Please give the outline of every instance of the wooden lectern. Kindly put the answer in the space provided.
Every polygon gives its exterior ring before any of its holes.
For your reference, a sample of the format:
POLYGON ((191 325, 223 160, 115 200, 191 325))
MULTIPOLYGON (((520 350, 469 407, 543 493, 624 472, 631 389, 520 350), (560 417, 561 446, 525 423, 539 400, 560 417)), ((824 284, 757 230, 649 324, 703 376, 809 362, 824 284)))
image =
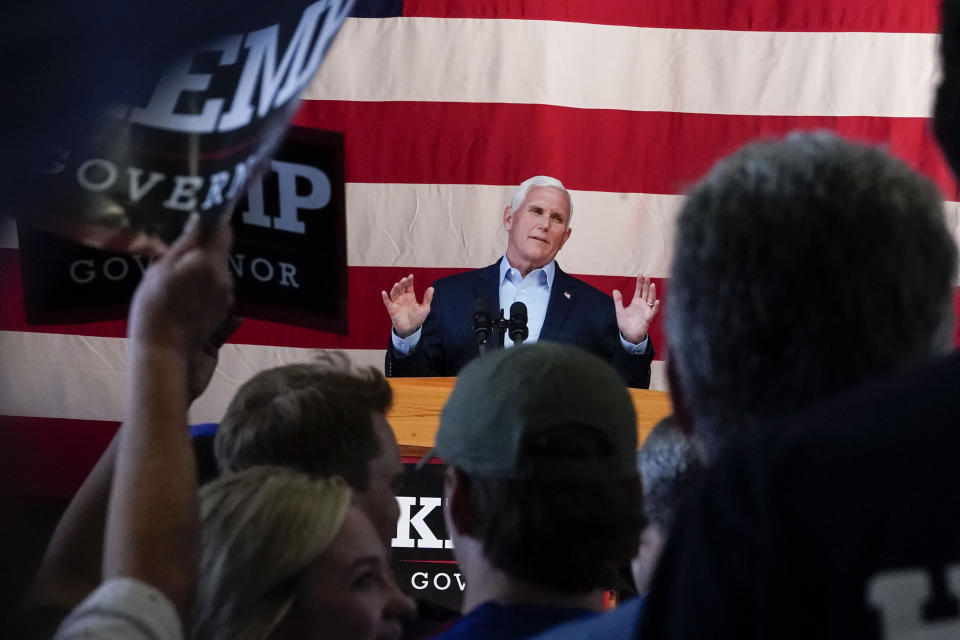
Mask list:
MULTIPOLYGON (((455 377, 438 377, 434 378, 388 378, 394 394, 393 406, 388 416, 403 456, 420 456, 432 447, 441 411, 455 383, 455 377)), ((635 389, 629 389, 637 414, 638 442, 642 442, 658 420, 672 412, 669 396, 666 392, 635 389)))

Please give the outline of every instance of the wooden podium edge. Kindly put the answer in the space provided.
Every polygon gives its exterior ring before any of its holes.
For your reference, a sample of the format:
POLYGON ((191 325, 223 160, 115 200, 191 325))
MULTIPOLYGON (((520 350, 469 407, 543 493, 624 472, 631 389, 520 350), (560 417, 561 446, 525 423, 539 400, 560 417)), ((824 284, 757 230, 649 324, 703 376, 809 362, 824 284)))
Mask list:
MULTIPOLYGON (((420 457, 432 447, 442 409, 455 383, 455 377, 436 378, 392 378, 388 379, 394 394, 393 405, 387 416, 396 437, 402 457, 420 457)), ((672 411, 668 392, 636 389, 629 390, 637 415, 638 446, 644 440, 656 423, 672 411)))

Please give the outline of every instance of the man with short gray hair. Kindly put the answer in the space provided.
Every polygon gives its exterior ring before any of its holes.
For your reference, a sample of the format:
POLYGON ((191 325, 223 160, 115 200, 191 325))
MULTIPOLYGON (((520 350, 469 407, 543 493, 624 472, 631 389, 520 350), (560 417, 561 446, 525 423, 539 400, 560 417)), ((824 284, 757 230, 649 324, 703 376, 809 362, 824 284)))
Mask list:
POLYGON ((848 142, 830 133, 792 134, 782 141, 755 142, 721 161, 690 191, 678 219, 665 326, 671 343, 668 373, 678 419, 700 439, 710 457, 715 458, 734 434, 763 421, 782 416, 875 375, 917 364, 951 348, 952 296, 958 251, 945 223, 940 194, 930 181, 880 149, 848 142))
POLYGON ((960 633, 956 604, 960 589, 960 515, 948 505, 956 503, 960 366, 957 356, 935 359, 950 346, 951 304, 958 254, 944 219, 940 197, 930 182, 880 150, 847 142, 828 134, 803 134, 778 142, 754 144, 720 162, 692 193, 680 217, 669 310, 674 405, 714 457, 709 471, 677 519, 645 606, 640 631, 624 638, 954 638, 960 633), (743 358, 719 366, 735 344, 743 358))
MULTIPOLYGON (((629 386, 648 388, 654 348, 647 332, 660 304, 651 278, 638 276, 633 298, 625 304, 620 291, 613 290, 613 298, 562 271, 554 259, 571 234, 572 201, 569 193, 558 179, 547 176, 534 176, 521 184, 503 213, 503 225, 509 235, 505 255, 496 263, 485 268, 440 279, 417 300, 411 274, 380 293, 392 321, 391 343, 386 356, 385 369, 388 376, 452 376, 481 352, 473 332, 478 310, 496 319, 501 309, 506 310, 519 301, 526 306, 527 342, 550 341, 570 343, 586 349, 612 364, 629 386)), ((513 340, 507 336, 502 342, 505 348, 513 347, 513 340)), ((488 348, 498 349, 501 343, 492 338, 488 348)))

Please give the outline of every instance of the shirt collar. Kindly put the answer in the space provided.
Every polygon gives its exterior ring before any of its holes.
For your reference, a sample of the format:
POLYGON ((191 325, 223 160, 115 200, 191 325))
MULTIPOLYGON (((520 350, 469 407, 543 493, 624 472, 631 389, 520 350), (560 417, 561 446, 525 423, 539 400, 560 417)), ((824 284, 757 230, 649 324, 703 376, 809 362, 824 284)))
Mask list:
MULTIPOLYGON (((542 272, 546 278, 545 285, 548 290, 552 290, 552 286, 554 279, 556 268, 556 264, 555 259, 551 261, 539 269, 531 271, 531 275, 538 271, 542 272)), ((505 254, 500 262, 499 269, 499 284, 502 285, 506 277, 509 270, 513 268, 505 254)), ((542 280, 538 280, 538 283, 542 283, 542 280)))

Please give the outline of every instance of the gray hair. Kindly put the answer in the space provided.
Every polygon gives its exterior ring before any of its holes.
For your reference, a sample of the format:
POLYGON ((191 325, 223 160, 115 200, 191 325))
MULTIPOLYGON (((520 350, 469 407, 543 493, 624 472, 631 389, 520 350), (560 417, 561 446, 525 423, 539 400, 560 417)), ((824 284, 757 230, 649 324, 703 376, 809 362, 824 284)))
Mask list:
POLYGON ((680 430, 672 416, 667 416, 657 423, 645 440, 637 456, 637 465, 642 478, 643 490, 643 508, 649 524, 655 525, 665 535, 669 532, 675 519, 678 505, 705 468, 705 463, 699 451, 690 438, 680 430))
POLYGON ((945 223, 940 195, 932 183, 880 149, 847 142, 829 133, 792 134, 783 141, 753 143, 719 162, 690 192, 678 218, 666 319, 673 368, 698 435, 713 457, 733 431, 794 410, 873 375, 912 365, 949 346, 952 326, 952 294, 958 251, 945 223))
POLYGON ((290 611, 298 595, 299 577, 330 545, 341 528, 351 501, 351 489, 339 478, 319 479, 278 467, 252 467, 239 473, 225 475, 200 489, 201 525, 201 559, 195 611, 190 637, 197 640, 265 640, 290 611))
POLYGON ((538 187, 547 187, 554 188, 561 191, 566 197, 568 204, 568 213, 567 226, 569 226, 572 220, 573 212, 572 198, 569 192, 559 180, 549 176, 539 175, 530 178, 521 183, 515 191, 509 205, 511 210, 515 212, 523 202, 531 188, 538 187))

